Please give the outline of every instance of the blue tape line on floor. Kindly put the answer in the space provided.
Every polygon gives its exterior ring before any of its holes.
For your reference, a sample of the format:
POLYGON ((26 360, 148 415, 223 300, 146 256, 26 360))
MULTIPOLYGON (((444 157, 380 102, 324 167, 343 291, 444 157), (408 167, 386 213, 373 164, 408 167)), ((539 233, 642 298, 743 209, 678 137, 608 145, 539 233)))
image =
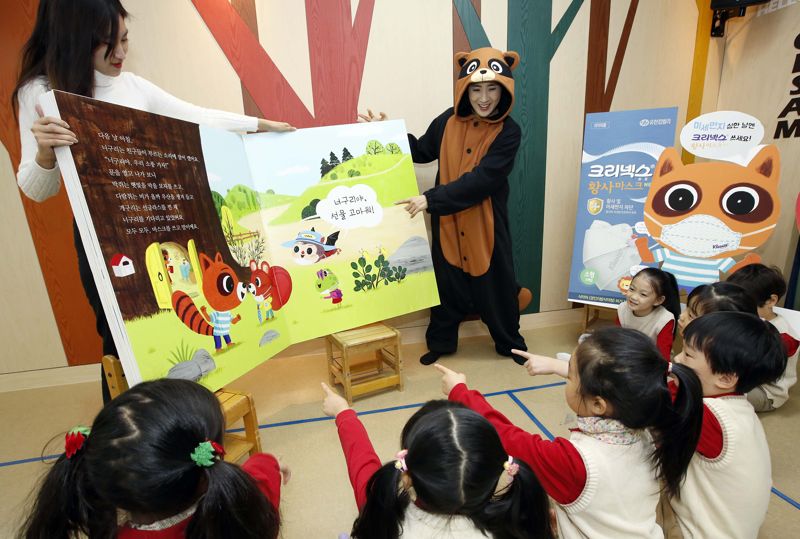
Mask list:
MULTIPOLYGON (((505 390, 482 394, 486 398, 513 393, 544 389, 565 385, 565 382, 556 382, 535 386, 530 386, 508 390, 505 390)), ((259 429, 265 429, 299 424, 316 422, 334 419, 323 415, 322 417, 318 417, 286 421, 277 423, 268 423, 259 425, 259 429)), ((410 404, 358 412, 357 415, 361 416, 394 411, 413 408, 418 408, 424 405, 424 403, 414 403, 410 404)), ((233 433, 243 432, 245 428, 236 428, 230 429, 226 432, 233 433)))
POLYGON ((46 455, 38 457, 16 460, 12 461, 0 462, 0 467, 3 467, 30 463, 48 461, 53 461, 57 459, 60 455, 46 455))
MULTIPOLYGON (((483 394, 485 398, 506 395, 519 406, 522 410, 551 441, 555 437, 534 414, 516 397, 515 393, 544 389, 565 385, 565 382, 555 382, 536 386, 530 386, 508 390, 497 391, 483 394)), ((259 425, 259 429, 264 429, 333 420, 330 416, 317 417, 273 423, 259 425)), ((22 459, 12 461, 0 462, 0 468, 5 467, 52 460, 56 459, 61 455, 46 455, 38 457, 22 459)), ((357 412, 357 416, 368 415, 421 407, 425 403, 410 404, 357 412)), ((800 510, 800 503, 773 487, 772 492, 777 496, 796 508, 800 510)), ((226 430, 230 433, 244 432, 243 427, 226 430)))
POLYGON ((537 426, 544 434, 548 439, 553 440, 554 436, 534 414, 512 393, 508 391, 508 395, 523 411, 537 426))
POLYGON ((787 502, 796 508, 800 510, 800 503, 795 500, 787 495, 778 490, 774 487, 772 487, 771 491, 780 498, 787 502))

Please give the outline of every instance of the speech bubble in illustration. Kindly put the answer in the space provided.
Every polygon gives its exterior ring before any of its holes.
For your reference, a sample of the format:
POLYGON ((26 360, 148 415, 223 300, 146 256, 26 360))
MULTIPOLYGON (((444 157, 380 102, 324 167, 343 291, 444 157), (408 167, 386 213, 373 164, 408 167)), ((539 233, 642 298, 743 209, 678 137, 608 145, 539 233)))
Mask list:
POLYGON ((370 186, 363 184, 358 184, 351 187, 345 186, 339 186, 330 191, 327 197, 319 202, 316 208, 318 216, 329 224, 342 229, 352 229, 362 227, 373 227, 379 224, 383 217, 383 209, 377 199, 377 194, 370 186))
POLYGON ((688 122, 681 131, 680 140, 682 147, 693 155, 710 159, 729 160, 733 157, 745 154, 760 143, 764 135, 764 128, 762 123, 755 117, 739 111, 717 111, 702 115, 688 122))

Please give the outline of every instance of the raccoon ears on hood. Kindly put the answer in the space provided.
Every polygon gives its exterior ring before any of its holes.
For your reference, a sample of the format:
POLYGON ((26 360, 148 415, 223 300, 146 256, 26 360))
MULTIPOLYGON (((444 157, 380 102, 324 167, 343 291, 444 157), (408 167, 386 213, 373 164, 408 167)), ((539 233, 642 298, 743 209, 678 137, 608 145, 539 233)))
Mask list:
POLYGON ((519 63, 519 54, 514 51, 503 52, 503 58, 506 63, 512 71, 515 70, 519 63))

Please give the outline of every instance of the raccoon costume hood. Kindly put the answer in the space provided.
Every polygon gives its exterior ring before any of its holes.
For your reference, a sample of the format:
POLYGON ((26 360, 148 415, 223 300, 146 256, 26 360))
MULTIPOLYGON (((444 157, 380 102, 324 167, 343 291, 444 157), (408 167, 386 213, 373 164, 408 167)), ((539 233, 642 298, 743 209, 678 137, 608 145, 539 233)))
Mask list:
MULTIPOLYGON (((504 127, 504 122, 510 113, 514 102, 514 80, 511 73, 519 64, 519 55, 514 51, 505 52, 487 47, 455 55, 455 65, 460 70, 455 87, 454 113, 447 122, 440 150, 439 185, 445 185, 455 182, 478 165, 504 127), (501 97, 495 110, 489 117, 482 118, 475 113, 469 100, 468 89, 472 83, 495 82, 502 88, 501 97)), ((494 220, 491 197, 487 197, 480 203, 457 213, 441 216, 439 222, 440 241, 445 260, 473 276, 483 275, 488 270, 495 243, 494 220)))

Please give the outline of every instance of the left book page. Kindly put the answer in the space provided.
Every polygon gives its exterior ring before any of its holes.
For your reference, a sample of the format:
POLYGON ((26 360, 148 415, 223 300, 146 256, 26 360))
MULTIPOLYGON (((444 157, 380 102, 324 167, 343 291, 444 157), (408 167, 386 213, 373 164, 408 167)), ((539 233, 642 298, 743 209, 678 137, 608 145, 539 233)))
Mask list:
MULTIPOLYGON (((41 100, 45 114, 66 120, 81 142, 55 150, 73 212, 125 373, 131 385, 150 379, 169 377, 193 379, 214 390, 234 380, 290 344, 286 322, 279 317, 263 324, 253 294, 247 292, 255 285, 238 277, 250 257, 258 261, 259 253, 231 254, 226 237, 250 233, 238 229, 230 208, 246 208, 255 202, 243 142, 239 135, 58 91, 45 94, 41 100)), ((259 243, 248 238, 248 246, 259 243)))

